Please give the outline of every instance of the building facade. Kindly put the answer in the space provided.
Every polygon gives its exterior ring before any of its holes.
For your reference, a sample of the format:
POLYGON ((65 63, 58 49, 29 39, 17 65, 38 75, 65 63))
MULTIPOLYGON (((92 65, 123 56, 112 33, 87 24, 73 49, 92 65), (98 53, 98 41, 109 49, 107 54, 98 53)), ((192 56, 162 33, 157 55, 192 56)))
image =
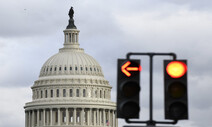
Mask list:
POLYGON ((73 10, 71 7, 69 14, 70 17, 68 26, 64 31, 64 47, 58 50, 60 51, 48 59, 41 68, 40 73, 38 80, 36 80, 31 88, 32 90, 32 101, 25 104, 25 127, 87 127, 91 126, 98 127, 102 127, 106 126, 113 127, 118 127, 117 123, 116 114, 116 108, 115 103, 111 101, 111 90, 112 88, 109 83, 104 77, 101 67, 96 60, 92 57, 85 53, 83 49, 79 47, 79 32, 80 32, 74 24, 73 14, 73 10))

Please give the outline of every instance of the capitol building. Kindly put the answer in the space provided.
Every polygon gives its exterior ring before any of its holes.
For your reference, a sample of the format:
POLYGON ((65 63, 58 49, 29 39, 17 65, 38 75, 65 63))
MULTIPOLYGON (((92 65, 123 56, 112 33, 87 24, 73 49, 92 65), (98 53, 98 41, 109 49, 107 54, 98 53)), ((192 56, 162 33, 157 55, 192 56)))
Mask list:
POLYGON ((69 23, 67 27, 64 31, 64 47, 58 50, 60 51, 52 56, 45 62, 41 68, 39 78, 36 80, 31 88, 32 90, 32 101, 26 103, 24 107, 25 111, 25 127, 118 127, 116 116, 116 104, 111 101, 111 91, 112 87, 109 83, 104 77, 101 66, 98 63, 93 57, 85 53, 84 49, 80 48, 79 43, 79 31, 74 23, 73 14, 74 14, 72 7, 69 12, 69 23))

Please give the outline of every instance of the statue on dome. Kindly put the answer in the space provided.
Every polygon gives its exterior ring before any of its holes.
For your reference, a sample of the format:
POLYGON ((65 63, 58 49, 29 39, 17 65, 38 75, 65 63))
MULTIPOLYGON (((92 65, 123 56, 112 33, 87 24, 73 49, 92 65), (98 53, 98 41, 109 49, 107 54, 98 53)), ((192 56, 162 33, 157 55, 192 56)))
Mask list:
POLYGON ((74 15, 74 11, 72 6, 70 10, 69 9, 69 14, 68 14, 71 20, 72 18, 73 20, 74 15))
POLYGON ((69 15, 68 13, 69 17, 70 17, 68 27, 67 25, 66 29, 77 29, 76 25, 75 27, 73 16, 74 18, 74 11, 72 6, 69 11, 69 15))

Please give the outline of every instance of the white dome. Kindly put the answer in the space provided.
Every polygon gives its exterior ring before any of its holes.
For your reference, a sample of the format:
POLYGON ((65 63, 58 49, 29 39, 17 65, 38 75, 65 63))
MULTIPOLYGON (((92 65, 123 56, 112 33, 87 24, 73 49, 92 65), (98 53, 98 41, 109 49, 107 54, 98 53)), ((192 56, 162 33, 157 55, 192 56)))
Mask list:
POLYGON ((60 52, 54 55, 47 60, 44 64, 42 68, 40 73, 40 77, 52 75, 93 75, 103 76, 100 65, 98 63, 94 58, 87 54, 82 50, 71 49, 67 49, 63 48, 64 49, 60 49, 60 52))

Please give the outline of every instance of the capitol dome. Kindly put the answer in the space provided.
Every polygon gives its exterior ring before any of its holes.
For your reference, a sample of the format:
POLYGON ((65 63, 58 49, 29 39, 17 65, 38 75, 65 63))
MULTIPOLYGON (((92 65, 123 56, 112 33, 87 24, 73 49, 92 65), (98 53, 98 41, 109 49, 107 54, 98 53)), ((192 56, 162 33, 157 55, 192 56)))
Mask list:
POLYGON ((64 31, 64 47, 60 49, 58 53, 49 58, 43 65, 41 68, 39 78, 36 80, 31 88, 32 90, 32 101, 25 104, 25 126, 28 127, 94 127, 92 126, 99 127, 118 127, 117 123, 116 114, 116 104, 111 101, 111 91, 112 87, 109 83, 104 77, 101 67, 97 61, 92 57, 84 52, 84 49, 80 48, 79 43, 79 31, 74 24, 73 15, 73 9, 70 9, 69 15, 70 17, 69 24, 64 31))
POLYGON ((94 58, 87 54, 81 49, 73 49, 63 48, 61 49, 60 49, 59 53, 56 54, 49 58, 44 64, 40 72, 40 77, 52 75, 90 75, 103 76, 101 68, 97 61, 94 58))

